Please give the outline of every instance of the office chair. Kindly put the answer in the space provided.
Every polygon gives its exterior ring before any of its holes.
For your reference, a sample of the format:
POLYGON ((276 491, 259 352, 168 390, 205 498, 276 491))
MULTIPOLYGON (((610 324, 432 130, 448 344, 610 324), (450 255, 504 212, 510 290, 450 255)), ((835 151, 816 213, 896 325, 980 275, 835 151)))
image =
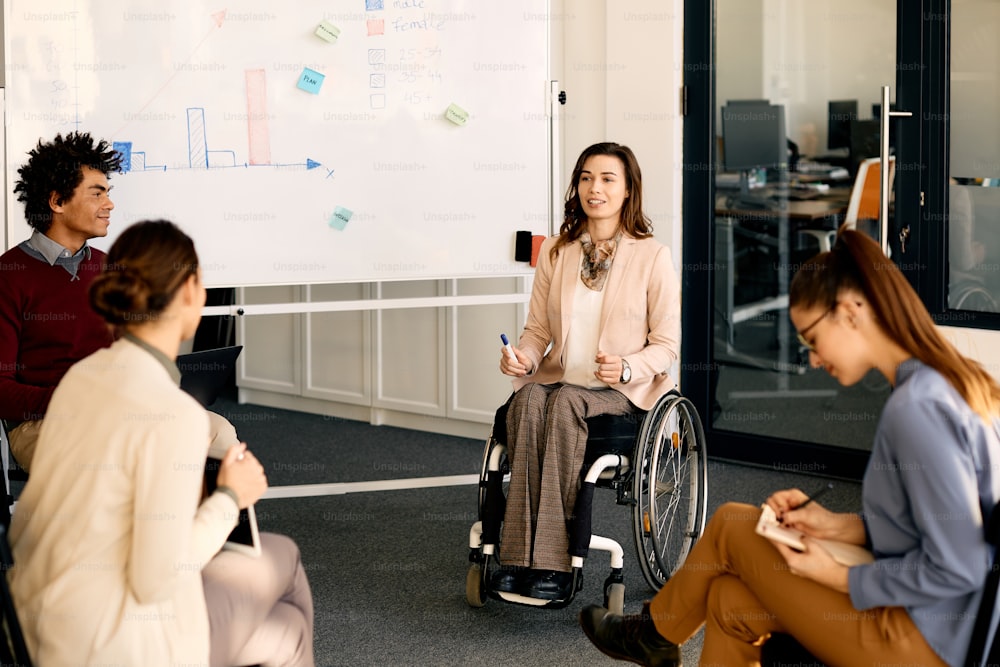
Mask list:
POLYGON ((28 474, 17 462, 12 455, 7 434, 8 428, 5 421, 0 420, 0 462, 3 468, 5 502, 0 503, 0 525, 9 526, 11 517, 11 512, 15 501, 11 481, 26 482, 28 474))
POLYGON ((0 604, 2 608, 0 618, 0 627, 2 627, 2 636, 0 636, 0 665, 16 667, 32 667, 32 662, 23 635, 20 623, 15 610, 7 578, 7 572, 13 564, 12 552, 9 544, 6 526, 0 525, 0 604))
MULTIPOLYGON (((857 228, 859 220, 878 221, 880 212, 880 158, 867 158, 860 163, 852 190, 844 222, 851 229, 857 228)), ((818 230, 806 229, 799 232, 815 238, 821 252, 826 252, 830 250, 836 238, 837 230, 818 230)), ((892 191, 895 167, 895 156, 889 156, 889 191, 892 191)))
MULTIPOLYGON (((994 665, 1000 664, 1000 644, 995 637, 988 643, 990 629, 1000 590, 1000 502, 994 507, 984 528, 984 536, 986 543, 996 548, 993 559, 984 584, 983 593, 976 615, 972 634, 966 655, 965 664, 971 666, 994 665)), ((762 667, 775 667, 792 664, 813 667, 823 667, 824 664, 813 656, 791 636, 783 633, 776 633, 763 644, 760 663, 762 667)))

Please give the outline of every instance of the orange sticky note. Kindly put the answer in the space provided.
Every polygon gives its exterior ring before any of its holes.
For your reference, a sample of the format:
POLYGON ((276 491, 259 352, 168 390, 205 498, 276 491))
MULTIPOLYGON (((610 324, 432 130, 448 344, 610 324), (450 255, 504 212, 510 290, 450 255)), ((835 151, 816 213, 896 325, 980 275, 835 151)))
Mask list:
POLYGON ((532 235, 532 247, 530 263, 530 267, 535 267, 537 263, 537 259, 540 251, 541 246, 546 237, 543 235, 532 235))

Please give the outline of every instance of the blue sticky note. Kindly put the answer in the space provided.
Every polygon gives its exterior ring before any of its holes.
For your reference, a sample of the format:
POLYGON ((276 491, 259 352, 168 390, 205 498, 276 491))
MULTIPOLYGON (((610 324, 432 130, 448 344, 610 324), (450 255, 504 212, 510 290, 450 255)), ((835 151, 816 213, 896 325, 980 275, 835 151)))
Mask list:
POLYGON ((336 206, 329 220, 329 225, 334 228, 339 230, 343 230, 351 218, 353 214, 350 210, 340 206, 336 206))
POLYGON ((325 79, 325 75, 309 68, 304 68, 303 72, 297 84, 297 87, 307 92, 317 95, 325 79))

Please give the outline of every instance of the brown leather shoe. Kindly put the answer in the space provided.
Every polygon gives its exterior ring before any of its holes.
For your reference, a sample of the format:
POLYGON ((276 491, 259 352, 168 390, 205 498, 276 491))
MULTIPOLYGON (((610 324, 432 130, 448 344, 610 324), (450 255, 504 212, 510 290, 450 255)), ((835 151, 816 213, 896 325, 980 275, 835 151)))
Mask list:
POLYGON ((622 616, 610 613, 607 609, 594 605, 584 608, 580 613, 579 619, 584 632, 599 650, 613 658, 651 667, 681 667, 681 656, 679 647, 662 637, 657 631, 651 619, 648 600, 643 606, 641 614, 622 616))

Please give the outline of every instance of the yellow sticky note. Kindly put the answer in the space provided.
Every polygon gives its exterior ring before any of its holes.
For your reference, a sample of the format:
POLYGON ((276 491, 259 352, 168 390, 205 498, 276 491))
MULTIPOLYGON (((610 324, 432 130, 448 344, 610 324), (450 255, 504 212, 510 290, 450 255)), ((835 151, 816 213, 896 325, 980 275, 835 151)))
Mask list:
POLYGON ((340 29, 324 18, 316 28, 315 35, 330 43, 336 42, 340 33, 340 29))
POLYGON ((445 118, 455 124, 460 126, 465 125, 468 121, 469 113, 457 105, 453 103, 448 106, 445 112, 445 118))

